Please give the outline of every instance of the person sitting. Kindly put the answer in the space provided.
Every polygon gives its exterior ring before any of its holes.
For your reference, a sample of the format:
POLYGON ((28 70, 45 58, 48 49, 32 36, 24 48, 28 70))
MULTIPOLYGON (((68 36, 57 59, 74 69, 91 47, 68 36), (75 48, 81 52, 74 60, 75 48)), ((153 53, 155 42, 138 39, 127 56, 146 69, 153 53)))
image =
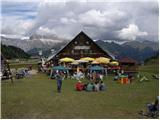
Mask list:
POLYGON ((99 91, 99 89, 100 87, 98 82, 95 82, 94 87, 94 91, 99 91))
POLYGON ((145 76, 144 76, 138 81, 142 82, 145 81, 149 81, 149 79, 145 76))
POLYGON ((82 91, 83 90, 83 86, 85 86, 80 82, 82 81, 78 81, 78 83, 76 83, 75 87, 77 91, 82 91))
POLYGON ((103 82, 102 80, 100 83, 100 88, 99 86, 100 91, 102 91, 106 90, 106 86, 103 82))
POLYGON ((145 116, 153 118, 159 118, 159 97, 158 95, 154 103, 148 103, 146 107, 147 107, 147 111, 146 112, 142 110, 139 112, 139 114, 145 116))
POLYGON ((119 78, 119 73, 118 70, 115 74, 114 79, 114 81, 117 81, 119 78))
POLYGON ((155 74, 154 74, 151 76, 155 79, 159 79, 159 76, 155 74))
POLYGON ((85 90, 89 91, 93 91, 94 90, 94 86, 93 83, 89 83, 87 86, 87 89, 85 90))
POLYGON ((99 74, 101 75, 99 76, 101 81, 103 80, 103 74, 99 74))
POLYGON ((72 78, 74 79, 77 79, 77 73, 75 71, 72 78))
POLYGON ((152 112, 159 111, 159 97, 157 95, 157 98, 154 103, 149 103, 147 104, 148 112, 152 112))
POLYGON ((87 86, 89 83, 85 84, 84 83, 83 90, 87 90, 87 86))

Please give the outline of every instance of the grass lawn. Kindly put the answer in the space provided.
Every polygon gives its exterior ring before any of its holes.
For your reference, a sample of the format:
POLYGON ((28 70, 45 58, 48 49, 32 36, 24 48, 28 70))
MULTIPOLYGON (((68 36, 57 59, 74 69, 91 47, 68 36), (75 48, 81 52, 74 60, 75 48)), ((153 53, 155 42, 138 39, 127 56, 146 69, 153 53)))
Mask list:
POLYGON ((107 76, 104 80, 107 85, 107 91, 99 92, 89 92, 81 91, 83 92, 78 92, 74 90, 74 85, 76 82, 76 80, 67 79, 63 81, 62 93, 57 93, 56 88, 56 81, 51 79, 44 74, 38 74, 29 78, 19 79, 20 80, 15 80, 13 85, 9 80, 5 81, 2 81, 1 86, 1 94, 2 98, 1 102, 2 112, 2 118, 98 118, 143 118, 142 116, 138 115, 138 111, 146 109, 146 102, 154 102, 155 98, 159 93, 159 81, 154 79, 150 76, 154 73, 158 73, 158 68, 153 65, 148 68, 153 70, 148 71, 146 66, 140 68, 141 73, 145 74, 149 78, 150 82, 145 82, 139 83, 137 78, 133 83, 128 85, 123 85, 113 81, 113 76, 107 76))
POLYGON ((17 69, 20 68, 26 68, 30 65, 31 65, 33 69, 37 69, 38 65, 34 63, 29 63, 31 64, 25 63, 27 64, 21 63, 11 63, 10 66, 11 70, 13 68, 17 69))

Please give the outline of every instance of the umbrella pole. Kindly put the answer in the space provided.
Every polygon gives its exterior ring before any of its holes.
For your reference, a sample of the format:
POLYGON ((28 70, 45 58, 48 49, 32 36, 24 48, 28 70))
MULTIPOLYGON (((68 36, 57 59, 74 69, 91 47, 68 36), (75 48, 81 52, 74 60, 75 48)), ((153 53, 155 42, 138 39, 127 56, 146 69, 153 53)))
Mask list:
POLYGON ((65 62, 63 62, 63 66, 65 67, 65 62))

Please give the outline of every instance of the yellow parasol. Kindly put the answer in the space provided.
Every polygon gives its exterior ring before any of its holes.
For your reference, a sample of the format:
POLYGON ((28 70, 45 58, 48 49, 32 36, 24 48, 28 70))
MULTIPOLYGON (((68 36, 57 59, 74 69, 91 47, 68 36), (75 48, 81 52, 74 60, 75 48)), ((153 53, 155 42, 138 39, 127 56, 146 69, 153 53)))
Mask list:
POLYGON ((91 64, 100 64, 100 63, 94 60, 91 64))
POLYGON ((61 59, 58 61, 63 62, 73 62, 74 60, 74 59, 67 57, 61 59))
POLYGON ((81 60, 90 61, 94 61, 96 59, 89 57, 85 57, 80 59, 81 60))
POLYGON ((110 65, 114 66, 118 66, 120 64, 116 61, 113 61, 109 63, 110 65))
POLYGON ((90 61, 82 60, 75 60, 76 62, 81 63, 86 63, 90 61))
POLYGON ((101 57, 97 58, 94 60, 102 64, 108 64, 110 61, 110 59, 105 57, 101 57))
POLYGON ((78 65, 79 63, 79 62, 75 60, 75 61, 72 62, 71 65, 78 65))

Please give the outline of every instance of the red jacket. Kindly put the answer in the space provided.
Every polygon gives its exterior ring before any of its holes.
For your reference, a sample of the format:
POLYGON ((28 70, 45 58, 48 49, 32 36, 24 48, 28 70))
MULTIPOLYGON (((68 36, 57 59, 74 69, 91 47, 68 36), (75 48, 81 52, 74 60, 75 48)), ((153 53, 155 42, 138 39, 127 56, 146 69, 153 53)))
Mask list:
POLYGON ((84 85, 78 82, 79 83, 76 83, 75 87, 77 91, 82 91, 83 89, 83 87, 84 85))

